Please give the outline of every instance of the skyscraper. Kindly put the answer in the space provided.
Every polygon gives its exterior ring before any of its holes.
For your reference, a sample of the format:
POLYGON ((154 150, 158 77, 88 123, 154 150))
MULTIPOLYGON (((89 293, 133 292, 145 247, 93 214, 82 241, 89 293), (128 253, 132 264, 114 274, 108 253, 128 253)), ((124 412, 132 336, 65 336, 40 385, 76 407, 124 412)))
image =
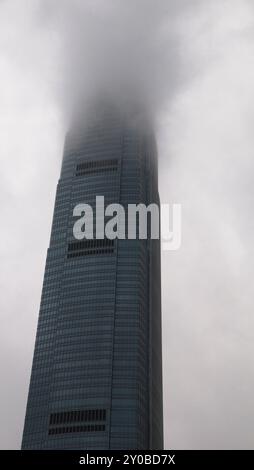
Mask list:
POLYGON ((112 107, 95 107, 80 124, 73 126, 66 139, 60 179, 58 183, 50 242, 47 257, 28 399, 22 445, 24 449, 163 449, 161 319, 160 241, 148 239, 98 239, 77 241, 73 235, 73 208, 80 203, 88 203, 95 209, 96 195, 104 196, 106 205, 110 203, 120 203, 125 207, 130 203, 159 203, 156 144, 154 136, 149 125, 137 116, 117 111, 112 107))

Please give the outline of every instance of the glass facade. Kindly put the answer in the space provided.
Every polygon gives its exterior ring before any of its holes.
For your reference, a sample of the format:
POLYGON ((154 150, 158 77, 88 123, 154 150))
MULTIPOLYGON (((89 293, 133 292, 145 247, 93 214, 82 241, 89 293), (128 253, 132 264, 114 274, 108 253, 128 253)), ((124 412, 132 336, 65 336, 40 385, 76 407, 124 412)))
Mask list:
POLYGON ((22 449, 163 449, 161 321, 160 240, 86 240, 79 242, 73 237, 73 208, 80 203, 89 203, 95 210, 95 197, 104 195, 106 205, 110 203, 119 203, 126 207, 130 203, 159 203, 156 144, 154 136, 150 129, 125 115, 109 108, 95 111, 83 125, 73 129, 66 137, 62 167, 57 189, 51 236, 47 257, 30 385, 22 445, 22 449))

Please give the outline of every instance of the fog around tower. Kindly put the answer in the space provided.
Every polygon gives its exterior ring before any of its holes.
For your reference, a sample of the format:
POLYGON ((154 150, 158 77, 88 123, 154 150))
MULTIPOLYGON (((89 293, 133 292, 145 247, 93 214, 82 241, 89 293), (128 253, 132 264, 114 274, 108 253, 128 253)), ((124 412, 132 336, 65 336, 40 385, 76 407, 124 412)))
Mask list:
POLYGON ((100 94, 124 106, 133 102, 145 106, 155 122, 159 152, 160 193, 162 202, 182 204, 183 218, 182 247, 178 252, 162 254, 162 286, 165 447, 170 448, 253 448, 254 418, 253 395, 254 386, 253 247, 253 201, 254 41, 254 2, 246 0, 30 0, 1 0, 0 5, 0 196, 2 215, 0 255, 1 266, 0 275, 1 296, 0 361, 0 448, 16 448, 20 446, 46 254, 49 240, 56 186, 59 175, 65 134, 73 115, 100 94))
POLYGON ((182 17, 194 16, 200 4, 200 0, 193 1, 142 0, 120 1, 108 0, 97 0, 89 1, 76 0, 72 1, 44 0, 41 4, 40 18, 42 28, 50 28, 58 34, 60 45, 60 76, 58 80, 56 91, 67 117, 86 107, 88 102, 101 98, 125 107, 133 104, 142 106, 153 116, 165 109, 176 91, 195 74, 195 64, 189 71, 187 62, 182 60, 181 39, 177 31, 178 25, 182 17))

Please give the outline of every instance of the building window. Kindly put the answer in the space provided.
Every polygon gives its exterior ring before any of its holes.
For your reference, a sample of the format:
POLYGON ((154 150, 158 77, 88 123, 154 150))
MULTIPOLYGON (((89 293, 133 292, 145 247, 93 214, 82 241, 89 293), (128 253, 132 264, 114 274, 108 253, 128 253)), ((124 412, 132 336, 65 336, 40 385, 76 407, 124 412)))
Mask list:
POLYGON ((108 159, 106 160, 97 160, 86 161, 78 164, 76 168, 76 176, 81 176, 95 174, 109 172, 116 172, 118 168, 118 160, 116 159, 108 159))
POLYGON ((86 240, 78 242, 72 242, 68 244, 68 249, 67 258, 73 258, 83 256, 91 255, 110 254, 114 253, 114 241, 106 238, 99 240, 86 240))

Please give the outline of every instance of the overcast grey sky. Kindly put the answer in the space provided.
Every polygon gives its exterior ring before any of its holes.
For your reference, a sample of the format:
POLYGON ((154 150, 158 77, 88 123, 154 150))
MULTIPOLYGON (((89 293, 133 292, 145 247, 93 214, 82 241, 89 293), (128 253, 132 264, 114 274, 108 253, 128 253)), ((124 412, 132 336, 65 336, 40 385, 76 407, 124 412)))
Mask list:
POLYGON ((181 203, 183 208, 183 237, 181 250, 174 252, 163 252, 162 261, 164 392, 165 448, 253 448, 254 424, 254 318, 253 311, 254 289, 253 239, 254 233, 253 213, 254 85, 254 6, 252 0, 82 0, 0 0, 0 155, 1 161, 0 184, 1 223, 0 264, 0 316, 0 448, 20 448, 47 246, 49 239, 56 185, 59 174, 64 137, 70 115, 78 102, 101 91, 116 99, 138 97, 146 102, 156 121, 160 159, 160 193, 162 202, 181 203))

